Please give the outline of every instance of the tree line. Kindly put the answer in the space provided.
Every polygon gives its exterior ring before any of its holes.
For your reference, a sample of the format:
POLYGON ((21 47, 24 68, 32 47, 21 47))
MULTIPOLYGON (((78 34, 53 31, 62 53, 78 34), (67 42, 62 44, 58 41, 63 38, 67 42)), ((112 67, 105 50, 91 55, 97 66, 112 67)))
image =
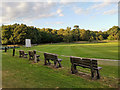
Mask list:
POLYGON ((80 41, 85 41, 104 40, 108 39, 109 40, 117 40, 119 39, 120 29, 118 26, 114 26, 108 30, 103 32, 101 31, 93 31, 89 30, 81 29, 80 28, 78 25, 74 25, 74 29, 71 29, 71 27, 67 27, 66 29, 62 29, 62 28, 58 30, 49 28, 42 28, 42 29, 34 27, 35 26, 28 26, 24 24, 18 24, 16 23, 12 25, 3 25, 0 27, 2 32, 2 35, 0 39, 2 39, 2 44, 25 44, 25 39, 31 39, 32 44, 49 43, 66 42, 80 41))

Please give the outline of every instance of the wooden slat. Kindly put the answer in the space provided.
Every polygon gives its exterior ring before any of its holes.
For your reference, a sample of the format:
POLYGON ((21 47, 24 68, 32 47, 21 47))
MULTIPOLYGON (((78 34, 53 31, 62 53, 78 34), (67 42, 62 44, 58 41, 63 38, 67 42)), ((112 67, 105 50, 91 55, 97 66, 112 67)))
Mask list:
POLYGON ((97 60, 86 58, 75 57, 71 56, 70 59, 71 63, 78 65, 76 66, 81 66, 88 67, 91 68, 89 67, 97 68, 98 67, 97 64, 97 60))
POLYGON ((53 60, 57 60, 57 55, 55 54, 48 53, 44 53, 45 59, 53 60))
POLYGON ((92 64, 88 63, 83 62, 82 64, 86 66, 92 66, 90 65, 92 64))
POLYGON ((70 57, 71 63, 77 63, 82 62, 81 59, 82 58, 74 57, 70 56, 72 57, 70 57))
POLYGON ((82 64, 77 65, 80 66, 84 68, 90 68, 92 67, 84 65, 82 64))
POLYGON ((97 68, 98 67, 97 62, 97 60, 93 59, 85 58, 75 57, 71 56, 70 59, 71 63, 76 65, 79 66, 87 68, 92 68, 90 67, 94 68, 97 68))

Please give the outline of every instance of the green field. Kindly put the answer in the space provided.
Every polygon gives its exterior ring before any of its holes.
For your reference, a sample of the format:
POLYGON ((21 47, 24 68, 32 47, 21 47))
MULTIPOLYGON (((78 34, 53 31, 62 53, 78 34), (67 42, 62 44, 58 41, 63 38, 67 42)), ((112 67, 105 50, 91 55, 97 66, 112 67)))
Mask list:
POLYGON ((33 50, 42 51, 44 52, 55 53, 59 55, 74 56, 83 57, 90 58, 94 58, 109 59, 114 59, 118 60, 118 42, 108 42, 104 43, 90 43, 84 44, 86 43, 82 44, 73 44, 75 43, 71 44, 50 44, 35 46, 31 48, 19 48, 25 50, 31 50, 29 49, 33 50))
POLYGON ((98 61, 99 65, 100 66, 104 69, 100 70, 101 79, 99 80, 91 80, 90 75, 90 70, 79 67, 78 66, 79 73, 74 75, 72 73, 71 75, 70 69, 71 65, 70 62, 69 57, 64 57, 60 56, 58 57, 63 59, 64 60, 60 63, 62 64, 62 68, 57 69, 53 68, 53 65, 49 66, 44 66, 44 60, 43 53, 40 53, 43 52, 45 52, 54 53, 60 55, 71 56, 75 56, 91 58, 111 59, 116 60, 118 59, 118 42, 110 42, 106 43, 91 43, 77 44, 73 43, 69 44, 65 44, 61 43, 57 44, 49 44, 34 46, 31 48, 27 48, 23 47, 17 48, 15 57, 12 56, 12 48, 10 51, 10 48, 6 54, 3 50, 2 57, 2 68, 3 72, 2 76, 3 82, 3 88, 117 88, 118 86, 118 62, 116 61, 98 61), (33 64, 32 61, 28 61, 28 59, 23 58, 19 58, 18 55, 19 55, 18 50, 25 50, 26 54, 28 51, 29 50, 37 50, 37 52, 38 55, 39 53, 40 57, 41 61, 37 64, 33 64), (38 51, 42 51, 40 52, 39 52, 38 51))

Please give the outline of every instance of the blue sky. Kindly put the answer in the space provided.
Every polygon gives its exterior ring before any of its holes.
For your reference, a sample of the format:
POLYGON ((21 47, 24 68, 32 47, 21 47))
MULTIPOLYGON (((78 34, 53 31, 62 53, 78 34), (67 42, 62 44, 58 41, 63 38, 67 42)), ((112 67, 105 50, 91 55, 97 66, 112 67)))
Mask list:
POLYGON ((64 3, 58 2, 20 2, 6 2, 2 3, 2 21, 0 21, 1 24, 6 24, 4 25, 18 23, 23 23, 30 26, 34 26, 40 28, 48 28, 57 29, 64 28, 64 29, 68 26, 72 28, 75 26, 73 25, 80 25, 78 26, 82 29, 98 31, 100 30, 105 31, 115 25, 117 26, 118 24, 118 7, 117 3, 105 2, 68 2, 64 3))

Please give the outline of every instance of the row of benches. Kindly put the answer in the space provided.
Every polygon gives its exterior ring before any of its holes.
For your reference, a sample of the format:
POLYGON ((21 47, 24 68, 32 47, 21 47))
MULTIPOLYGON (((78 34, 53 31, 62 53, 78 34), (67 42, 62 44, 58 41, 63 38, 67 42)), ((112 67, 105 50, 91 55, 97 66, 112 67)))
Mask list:
POLYGON ((29 53, 29 60, 34 60, 34 62, 39 62, 40 61, 39 57, 41 56, 39 55, 37 55, 35 50, 33 51, 29 51, 28 50, 28 54, 24 52, 23 50, 19 50, 19 57, 27 58, 27 56, 29 53))
MULTIPOLYGON (((96 74, 97 79, 101 79, 100 78, 99 70, 103 68, 102 67, 98 67, 98 65, 97 60, 93 59, 83 58, 70 56, 71 67, 71 71, 73 75, 74 74, 78 72, 77 68, 75 67, 78 66, 85 68, 89 68, 91 70, 91 74, 92 80, 95 76, 96 74)), ((57 68, 62 67, 61 63, 62 59, 59 59, 57 54, 48 53, 44 53, 44 57, 45 61, 44 60, 44 65, 50 65, 51 64, 50 60, 54 61, 54 67, 57 68)), ((35 56, 37 59, 38 62, 39 60, 40 55, 36 55, 36 51, 28 51, 29 55, 29 60, 35 60, 35 56)), ((27 57, 28 54, 23 52, 25 51, 22 50, 18 51, 20 52, 20 57, 28 58, 27 57)))

